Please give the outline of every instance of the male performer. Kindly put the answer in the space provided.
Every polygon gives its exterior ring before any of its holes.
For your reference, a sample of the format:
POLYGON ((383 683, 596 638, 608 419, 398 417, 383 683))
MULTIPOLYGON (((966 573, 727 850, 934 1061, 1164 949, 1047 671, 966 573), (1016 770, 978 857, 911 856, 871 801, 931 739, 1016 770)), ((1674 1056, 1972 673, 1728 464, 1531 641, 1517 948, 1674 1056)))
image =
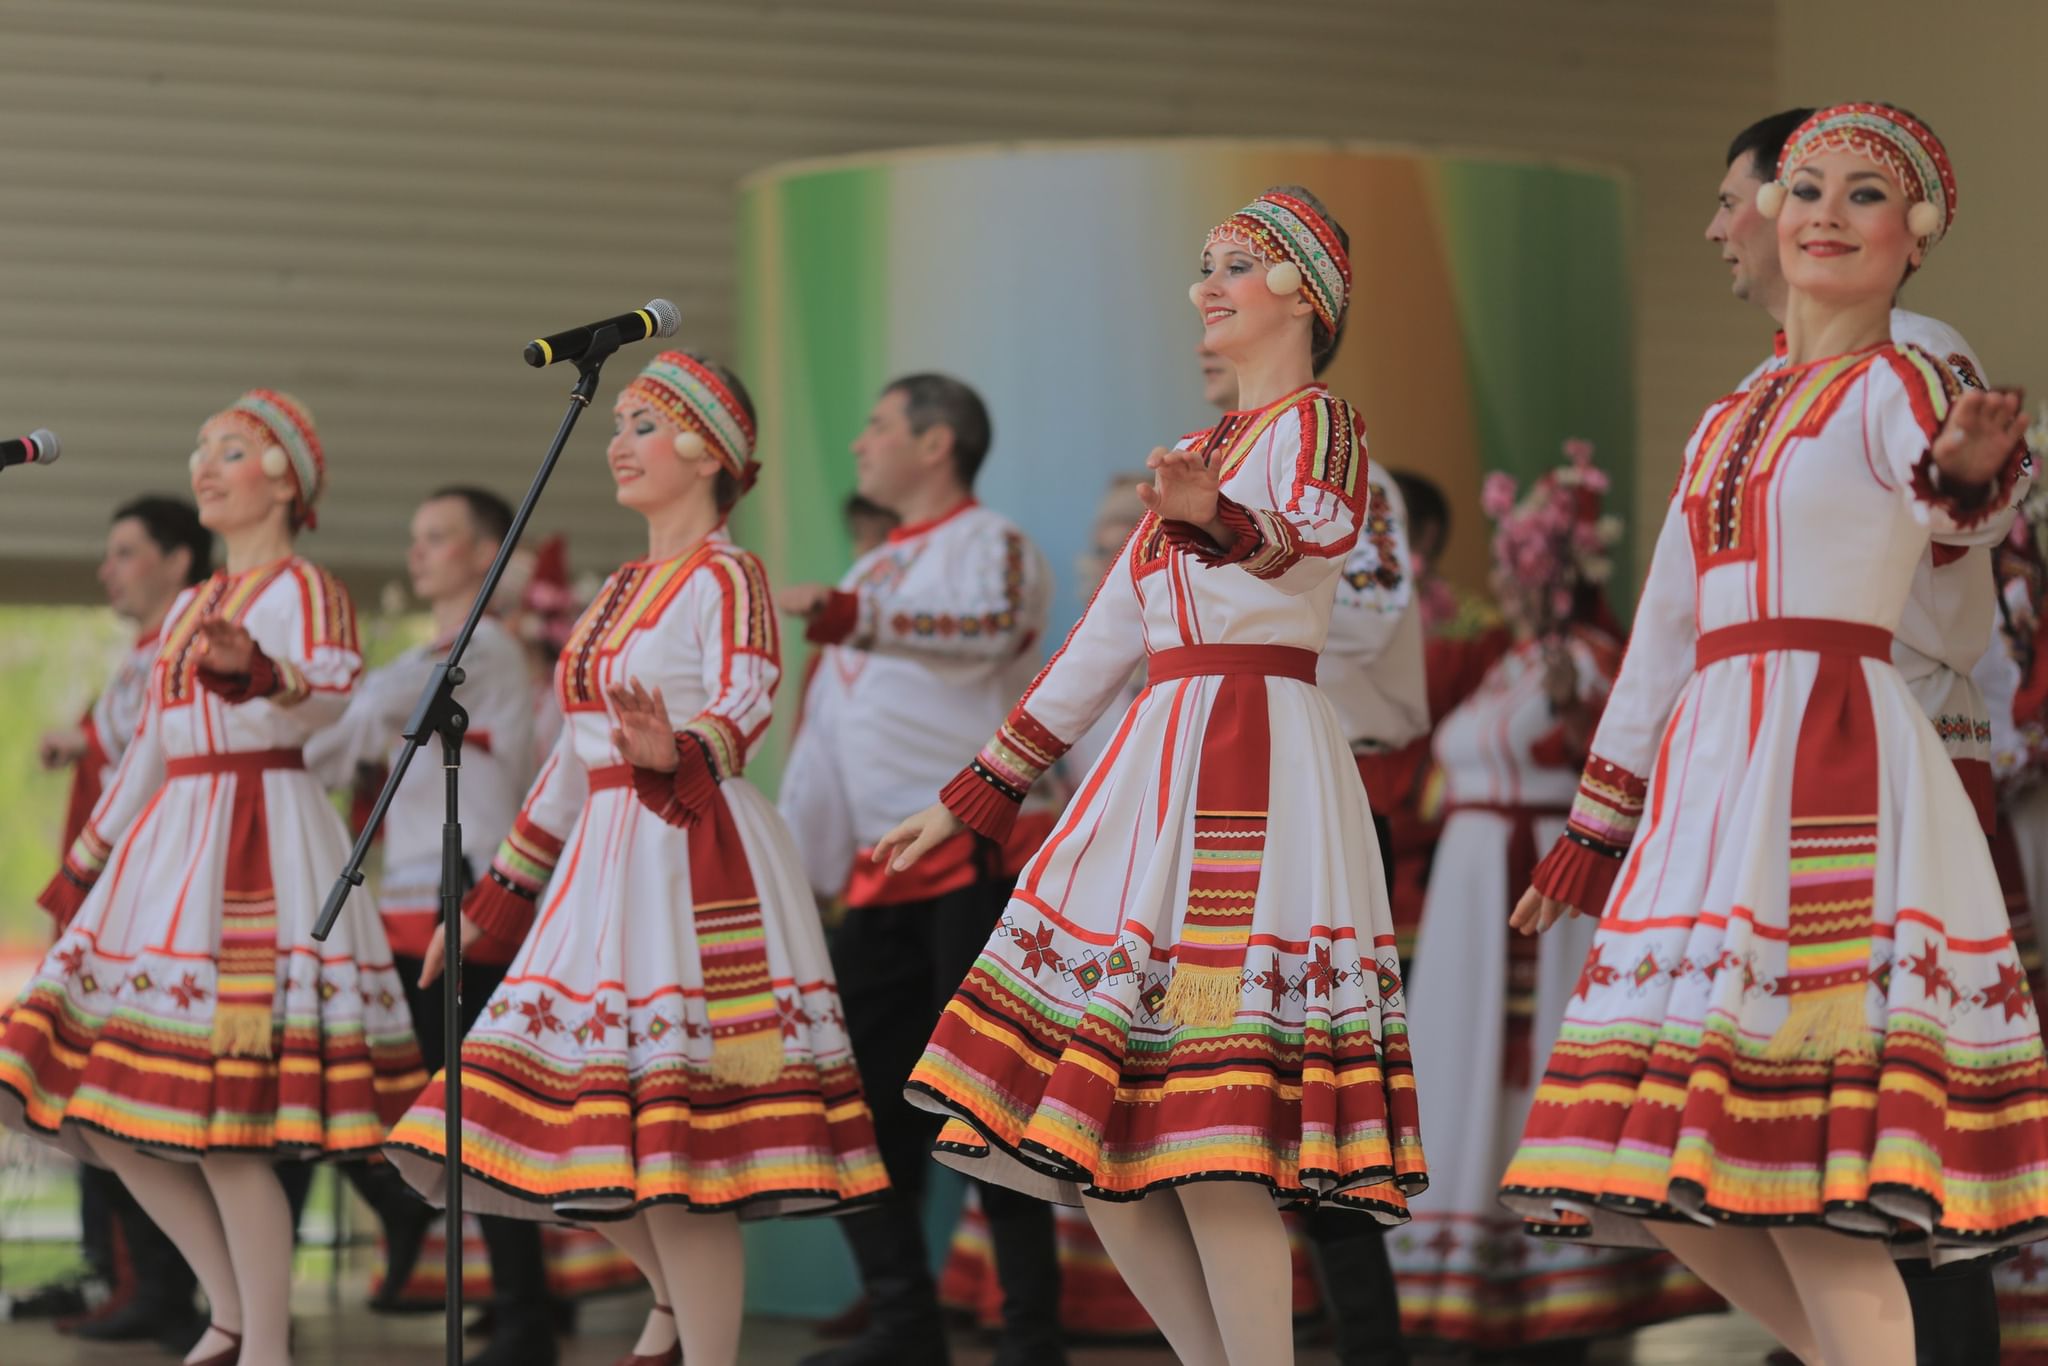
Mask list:
MULTIPOLYGON (((901 519, 886 541, 856 562, 838 586, 796 585, 778 595, 782 609, 806 619, 808 640, 830 648, 821 667, 841 684, 829 725, 813 720, 800 737, 813 754, 793 756, 781 803, 800 830, 833 792, 859 854, 843 888, 848 912, 830 941, 847 1024, 893 1190, 883 1204, 838 1220, 854 1252, 868 1300, 869 1324, 860 1338, 806 1358, 805 1366, 934 1366, 949 1359, 920 1224, 919 1200, 939 1119, 903 1100, 903 1087, 939 1016, 984 944, 1011 892, 1003 852, 966 833, 904 875, 887 875, 864 852, 906 814, 923 808, 1001 721, 1031 678, 1047 616, 1050 576, 1042 555, 1014 524, 976 502, 971 488, 991 442, 990 420, 977 393, 956 378, 918 373, 885 387, 854 445, 859 493, 901 519)), ((1056 1366, 1064 1360, 1058 1329, 1059 1284, 1050 1206, 1001 1187, 982 1190, 1005 1301, 998 1366, 1056 1366)))
MULTIPOLYGON (((362 677, 342 718, 307 744, 307 762, 329 788, 379 787, 434 663, 445 657, 511 524, 512 511, 498 495, 473 487, 449 487, 431 494, 413 513, 408 568, 413 592, 431 612, 433 639, 362 677)), ((510 828, 531 776, 533 711, 531 683, 523 646, 494 617, 482 618, 461 663, 466 678, 455 694, 471 718, 463 746, 460 786, 463 851, 470 875, 485 866, 510 828)), ((438 923, 445 788, 438 741, 433 741, 410 766, 387 814, 380 908, 428 1071, 445 1063, 443 978, 419 988, 422 957, 438 923)), ((553 1366, 557 1352, 537 1222, 481 1216, 493 1287, 490 1341, 471 1366, 553 1366)), ((385 1226, 388 1268, 375 1305, 397 1303, 433 1213, 382 1165, 349 1169, 385 1226)), ((506 947, 483 935, 464 958, 461 993, 466 1030, 510 965, 506 947)))
MULTIPOLYGON (((180 591, 203 581, 213 572, 212 540, 189 501, 148 495, 119 507, 113 515, 98 577, 116 614, 134 625, 137 636, 107 684, 77 725, 43 734, 39 753, 44 769, 72 768, 61 850, 70 848, 140 721, 162 622, 180 591)), ((94 1314, 66 1327, 75 1336, 102 1341, 153 1339, 182 1354, 203 1334, 207 1320, 192 1307, 196 1278, 179 1253, 109 1170, 85 1165, 80 1172, 82 1243, 90 1267, 113 1284, 114 1295, 94 1314), (116 1223, 124 1256, 115 1256, 116 1223)))
MULTIPOLYGON (((1343 724, 1367 788, 1384 876, 1391 885, 1393 852, 1388 818, 1380 808, 1388 800, 1374 785, 1399 750, 1428 731, 1430 722, 1420 609, 1412 578, 1404 505, 1397 487, 1382 465, 1369 461, 1367 516, 1339 575, 1329 633, 1317 670, 1317 680, 1343 724)), ((1342 1366, 1407 1366, 1394 1279, 1385 1248, 1383 1226, 1369 1215, 1330 1208, 1317 1210, 1306 1221, 1319 1266, 1319 1283, 1331 1316, 1342 1366)), ((1204 399, 1225 412, 1236 407, 1238 396, 1237 376, 1225 361, 1204 349, 1199 351, 1204 399)), ((1314 359, 1319 376, 1335 354, 1334 345, 1314 359)))
MULTIPOLYGON (((1912 595, 1895 635, 1893 661, 1940 734, 1974 801, 1988 837, 1995 825, 1995 801, 1990 772, 1990 720, 1972 672, 1989 647, 1996 606, 1990 548, 1935 546, 1916 572, 1912 595)), ((1775 174, 1786 140, 1813 111, 1802 107, 1773 115, 1743 129, 1730 144, 1717 207, 1704 234, 1730 266, 1734 296, 1762 309, 1782 328, 1789 291, 1781 270, 1775 221, 1758 213, 1756 191, 1775 174)), ((1998 1360, 1998 1317, 1990 1258, 1972 1258, 1935 1270, 1924 1260, 1900 1262, 1914 1312, 1917 1362, 1922 1366, 1978 1366, 1998 1360)), ((1975 354, 1953 327, 1895 306, 1890 319, 1893 341, 1916 345, 1944 362, 1961 384, 1981 388, 1985 382, 1975 354)), ((1750 373, 1742 388, 1777 366, 1784 350, 1782 330, 1773 356, 1750 373)))

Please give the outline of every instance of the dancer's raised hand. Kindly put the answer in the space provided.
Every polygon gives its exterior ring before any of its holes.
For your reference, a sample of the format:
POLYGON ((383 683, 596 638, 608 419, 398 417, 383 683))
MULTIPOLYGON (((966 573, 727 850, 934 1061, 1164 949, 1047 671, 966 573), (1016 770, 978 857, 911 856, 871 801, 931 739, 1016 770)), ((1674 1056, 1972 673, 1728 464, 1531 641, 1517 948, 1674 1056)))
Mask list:
POLYGON ((2016 446, 2024 440, 2028 422, 2021 388, 1989 390, 1967 389, 1956 400, 1941 431, 1936 435, 1930 452, 1943 477, 1967 485, 1983 485, 1995 479, 2016 446))
POLYGON ((612 684, 606 690, 614 722, 611 738, 623 761, 634 766, 660 772, 674 772, 679 763, 676 737, 662 693, 658 687, 650 692, 634 677, 626 685, 612 684))

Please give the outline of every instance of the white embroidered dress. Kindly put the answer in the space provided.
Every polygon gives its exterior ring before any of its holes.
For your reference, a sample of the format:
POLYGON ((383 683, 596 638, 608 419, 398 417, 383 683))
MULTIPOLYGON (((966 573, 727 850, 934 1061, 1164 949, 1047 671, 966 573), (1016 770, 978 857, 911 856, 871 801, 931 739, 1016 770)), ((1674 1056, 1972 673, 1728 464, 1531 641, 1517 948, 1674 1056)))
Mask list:
POLYGON ((1424 1179, 1391 924, 1364 792, 1336 711, 1313 682, 1342 562, 1357 538, 1365 500, 1363 428, 1347 405, 1316 385, 1184 440, 1218 467, 1232 545, 1218 549, 1192 527, 1141 521, 1070 636, 974 764, 945 789, 946 803, 979 832, 1000 839, 1030 783, 1093 723, 1142 661, 1150 680, 1023 875, 997 931, 951 1004, 909 1084, 913 1101, 958 1117, 940 1136, 940 1158, 975 1175, 1069 1204, 1083 1193, 1126 1199, 1177 1181, 1215 1177, 1260 1181, 1283 1199, 1335 1199, 1397 1222, 1424 1179))

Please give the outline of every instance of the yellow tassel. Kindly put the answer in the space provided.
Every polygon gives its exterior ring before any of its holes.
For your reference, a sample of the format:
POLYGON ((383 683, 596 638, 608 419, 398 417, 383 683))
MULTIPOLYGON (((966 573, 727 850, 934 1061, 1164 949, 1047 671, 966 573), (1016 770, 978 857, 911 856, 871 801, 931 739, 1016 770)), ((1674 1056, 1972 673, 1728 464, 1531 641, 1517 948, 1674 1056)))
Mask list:
POLYGON ((1796 995, 1789 1005, 1787 1017, 1766 1046, 1764 1057, 1770 1060, 1832 1061, 1843 1056, 1864 1061, 1874 1060, 1877 1052, 1865 1011, 1866 983, 1859 983, 1796 995))
POLYGON ((710 1073, 714 1080, 725 1084, 743 1086, 760 1086, 776 1081, 783 1068, 783 1055, 779 1030, 764 1030, 737 1037, 721 1039, 714 1042, 710 1073))
POLYGON ((212 1047, 215 1057, 234 1056, 268 1058, 272 1053, 273 1012, 269 1006, 243 1005, 224 1005, 217 1007, 213 1022, 212 1047))
POLYGON ((1214 1028, 1227 1026, 1234 1020, 1241 1001, 1241 974, 1239 970, 1183 966, 1177 966, 1169 985, 1163 1012, 1168 1022, 1185 1027, 1214 1028))

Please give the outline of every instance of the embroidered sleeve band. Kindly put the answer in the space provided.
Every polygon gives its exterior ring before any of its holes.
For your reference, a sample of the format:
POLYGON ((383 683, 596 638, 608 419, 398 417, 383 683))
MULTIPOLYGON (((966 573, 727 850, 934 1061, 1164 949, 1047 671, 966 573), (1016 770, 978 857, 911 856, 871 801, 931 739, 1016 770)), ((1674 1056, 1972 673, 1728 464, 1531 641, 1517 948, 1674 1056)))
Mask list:
POLYGON ((966 769, 956 776, 941 794, 941 802, 975 832, 997 841, 1006 837, 1029 787, 1070 747, 1020 707, 1009 717, 966 769))
POLYGON ((38 897, 38 904, 54 918, 61 929, 77 911, 96 882, 110 855, 110 846, 88 826, 77 837, 58 870, 38 897))
POLYGON ((267 699, 279 706, 290 706, 305 699, 311 690, 306 677, 288 660, 273 660, 258 647, 253 647, 249 670, 240 674, 223 674, 202 666, 196 674, 199 683, 231 706, 258 698, 267 699))
POLYGON ((1227 497, 1218 496, 1218 519, 1231 536, 1227 544, 1217 545, 1203 531, 1187 523, 1167 520, 1161 527, 1168 541, 1210 567, 1241 564, 1246 571, 1261 579, 1277 578, 1303 557, 1300 538, 1289 520, 1265 508, 1248 508, 1227 497))
POLYGON ((747 751, 746 739, 732 722, 720 715, 706 712, 686 723, 678 733, 679 742, 687 736, 699 745, 709 760, 715 782, 739 775, 744 769, 747 751))
POLYGON ((1567 837, 1608 858, 1619 859, 1632 843, 1643 812, 1647 783, 1635 774, 1594 754, 1585 765, 1567 824, 1567 837))
POLYGON ((1961 530, 1975 528, 2010 504, 2015 486, 2032 462, 2024 444, 2015 447, 1994 478, 1984 483, 1967 484, 1945 477, 1935 463, 1931 446, 1913 467, 1912 492, 1920 501, 1944 509, 1961 530))

